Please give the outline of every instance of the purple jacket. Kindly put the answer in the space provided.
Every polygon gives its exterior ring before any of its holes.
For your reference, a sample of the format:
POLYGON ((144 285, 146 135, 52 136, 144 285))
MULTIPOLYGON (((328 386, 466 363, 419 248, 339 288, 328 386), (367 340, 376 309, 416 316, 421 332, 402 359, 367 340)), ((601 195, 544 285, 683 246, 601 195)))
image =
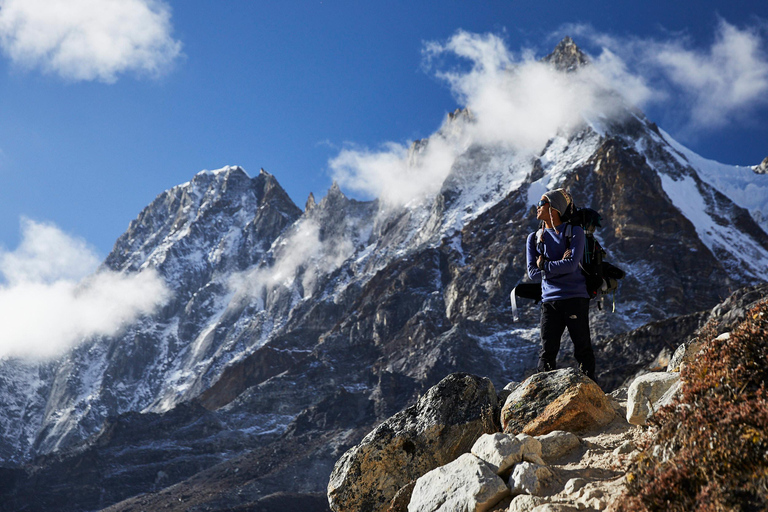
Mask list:
POLYGON ((566 225, 562 224, 558 227, 559 235, 552 229, 543 229, 542 238, 543 244, 537 244, 537 235, 538 231, 530 234, 527 240, 527 265, 529 277, 535 282, 542 281, 542 302, 549 302, 557 300, 572 298, 589 298, 586 286, 586 279, 579 267, 584 251, 585 241, 583 229, 578 226, 573 226, 570 246, 573 256, 563 260, 564 254, 567 248, 566 225), (539 253, 539 248, 543 248, 543 255, 547 260, 544 271, 540 270, 536 264, 539 253))

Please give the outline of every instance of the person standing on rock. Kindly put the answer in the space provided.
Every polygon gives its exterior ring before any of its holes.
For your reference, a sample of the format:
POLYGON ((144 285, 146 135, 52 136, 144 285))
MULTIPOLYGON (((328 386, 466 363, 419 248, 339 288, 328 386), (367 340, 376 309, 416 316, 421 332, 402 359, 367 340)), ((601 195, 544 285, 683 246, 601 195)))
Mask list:
POLYGON ((567 328, 574 345, 574 355, 583 373, 595 381, 595 361, 589 329, 589 306, 590 300, 586 285, 586 279, 579 266, 584 251, 585 241, 584 230, 579 226, 571 225, 571 237, 566 237, 566 228, 560 216, 572 206, 572 198, 566 190, 561 188, 545 193, 537 205, 536 218, 542 221, 542 227, 536 232, 529 235, 527 241, 527 264, 528 274, 531 279, 542 283, 541 326, 541 347, 537 371, 542 372, 556 369, 556 360, 560 347, 562 333, 567 328))

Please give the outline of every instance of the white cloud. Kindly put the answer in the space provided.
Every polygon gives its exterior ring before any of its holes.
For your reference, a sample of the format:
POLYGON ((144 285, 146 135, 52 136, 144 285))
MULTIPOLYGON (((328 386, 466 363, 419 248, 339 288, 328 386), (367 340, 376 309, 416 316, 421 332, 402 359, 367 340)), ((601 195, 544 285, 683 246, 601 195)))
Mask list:
POLYGON ((706 51, 690 49, 677 42, 670 42, 656 45, 646 58, 662 67, 672 82, 691 95, 691 122, 708 127, 727 126, 733 114, 738 114, 758 103, 768 104, 768 55, 765 50, 768 43, 756 29, 740 29, 721 19, 714 44, 706 51))
POLYGON ((135 320, 138 316, 151 313, 169 299, 169 292, 160 277, 153 271, 127 275, 106 271, 93 274, 99 260, 95 253, 84 241, 71 237, 52 225, 22 220, 22 242, 14 252, 0 251, 0 270, 4 283, 0 280, 0 356, 39 357, 55 357, 92 336, 116 334, 125 324, 135 320))
POLYGON ((431 194, 439 190, 455 159, 458 144, 453 144, 448 140, 437 136, 431 138, 428 145, 418 154, 412 154, 408 145, 393 143, 388 143, 378 150, 348 148, 341 151, 329 164, 334 174, 334 179, 340 184, 367 195, 379 198, 387 204, 399 206, 421 196, 431 194))
POLYGON ((181 53, 181 43, 171 38, 170 8, 163 0, 0 0, 0 44, 3 50, 15 63, 28 68, 40 68, 46 72, 58 74, 69 80, 96 80, 113 83, 119 74, 130 72, 155 76, 164 72, 181 53))
MULTIPOLYGON (((449 122, 436 134, 430 137, 426 148, 414 156, 404 144, 389 143, 379 150, 345 149, 329 163, 335 177, 339 183, 354 190, 379 197, 388 204, 402 205, 415 198, 436 193, 448 175, 457 156, 473 143, 507 146, 524 158, 540 152, 548 141, 559 133, 566 133, 581 126, 586 118, 615 115, 621 111, 622 97, 610 89, 611 81, 627 76, 626 69, 605 58, 603 66, 587 66, 567 75, 534 58, 532 52, 524 51, 519 57, 508 49, 501 38, 492 34, 480 35, 459 31, 445 43, 427 43, 424 53, 428 69, 433 69, 441 57, 457 58, 463 63, 469 61, 470 66, 448 70, 434 69, 434 74, 448 84, 458 101, 469 108, 473 119, 459 130, 449 122)), ((641 82, 633 86, 633 96, 645 96, 641 82)))
POLYGON ((660 39, 613 36, 598 32, 588 25, 571 25, 567 30, 601 47, 603 52, 597 60, 599 64, 608 64, 634 70, 615 77, 616 83, 624 91, 641 92, 632 96, 638 106, 654 104, 667 107, 676 116, 664 120, 689 132, 720 128, 734 122, 739 122, 754 113, 756 106, 768 105, 768 43, 760 27, 739 28, 721 19, 718 24, 712 44, 707 47, 695 47, 690 38, 679 36, 674 39, 660 39))
POLYGON ((598 56, 590 58, 591 64, 566 75, 535 59, 533 50, 512 53, 500 37, 492 34, 476 34, 460 31, 447 41, 426 43, 424 50, 425 68, 449 85, 457 101, 471 110, 473 119, 460 133, 448 123, 430 137, 426 149, 414 155, 407 144, 389 142, 376 149, 345 148, 329 162, 334 178, 346 188, 382 199, 386 204, 403 205, 418 197, 436 193, 449 173, 456 157, 473 143, 508 146, 523 157, 540 152, 548 140, 558 134, 566 134, 581 125, 585 119, 593 121, 624 115, 627 106, 660 107, 663 122, 676 131, 694 132, 722 127, 755 112, 753 107, 768 104, 768 45, 759 28, 738 28, 721 19, 712 46, 705 49, 693 49, 688 39, 663 40, 613 36, 598 32, 588 25, 569 25, 560 30, 558 37, 569 34, 598 48, 598 56), (463 64, 446 70, 446 61, 463 64))
POLYGON ((312 295, 318 277, 336 269, 354 253, 354 246, 347 237, 326 241, 321 240, 321 226, 313 219, 304 218, 284 237, 278 240, 273 252, 275 260, 271 266, 254 269, 231 277, 228 281, 228 286, 237 296, 237 301, 244 296, 265 298, 278 288, 291 289, 297 284, 301 284, 304 299, 312 295))

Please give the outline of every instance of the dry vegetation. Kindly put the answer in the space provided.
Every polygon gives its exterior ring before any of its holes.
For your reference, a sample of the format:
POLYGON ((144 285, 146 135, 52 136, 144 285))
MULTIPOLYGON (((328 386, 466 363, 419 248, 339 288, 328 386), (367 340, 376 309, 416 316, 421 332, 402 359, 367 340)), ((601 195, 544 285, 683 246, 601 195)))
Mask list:
POLYGON ((768 302, 764 302, 748 312, 745 320, 734 329, 728 339, 718 338, 714 326, 707 326, 699 336, 706 343, 695 361, 684 367, 682 373, 683 389, 676 402, 658 413, 652 421, 657 431, 647 448, 632 465, 626 479, 628 491, 619 504, 618 510, 636 511, 768 511, 768 393, 765 386, 768 381, 768 302))

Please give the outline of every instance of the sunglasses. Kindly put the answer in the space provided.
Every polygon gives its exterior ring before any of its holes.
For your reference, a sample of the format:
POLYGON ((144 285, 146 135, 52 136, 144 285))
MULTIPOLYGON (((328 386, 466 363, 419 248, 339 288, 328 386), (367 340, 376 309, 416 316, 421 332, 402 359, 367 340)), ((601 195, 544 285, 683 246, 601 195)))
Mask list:
POLYGON ((542 207, 545 205, 549 204, 549 201, 543 199, 536 203, 537 208, 538 207, 542 207))

